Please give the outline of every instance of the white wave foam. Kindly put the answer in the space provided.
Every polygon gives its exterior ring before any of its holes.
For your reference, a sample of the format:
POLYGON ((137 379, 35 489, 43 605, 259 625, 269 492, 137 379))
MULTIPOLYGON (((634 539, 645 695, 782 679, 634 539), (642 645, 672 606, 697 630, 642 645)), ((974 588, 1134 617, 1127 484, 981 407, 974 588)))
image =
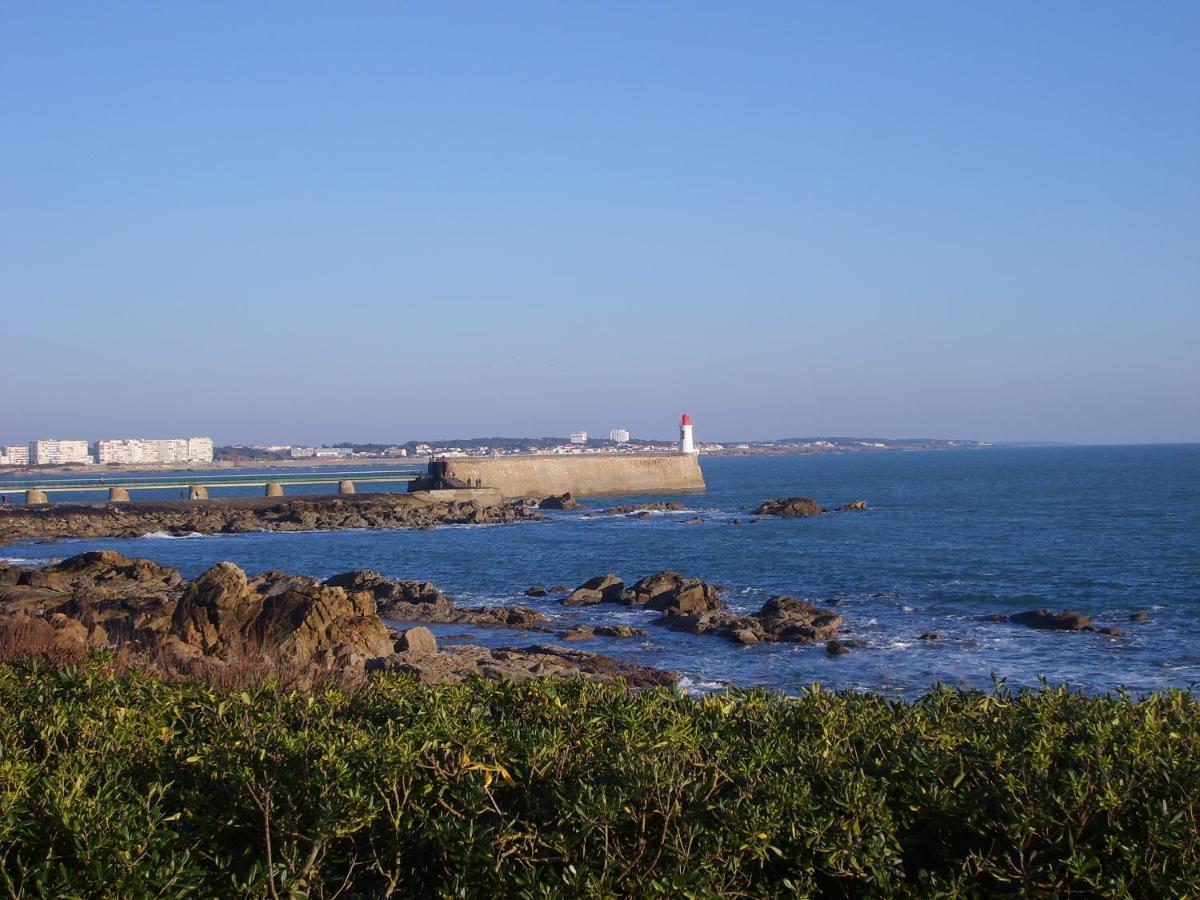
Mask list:
POLYGON ((714 681, 696 681, 686 676, 681 676, 677 683, 679 689, 691 695, 695 696, 718 691, 725 690, 728 686, 727 684, 714 681))
POLYGON ((142 535, 142 539, 166 540, 189 539, 209 537, 214 535, 207 535, 197 532, 192 532, 180 535, 172 534, 168 532, 160 530, 142 535))
POLYGON ((40 567, 48 565, 55 560, 51 558, 34 558, 12 557, 0 557, 0 561, 14 566, 31 567, 40 567))

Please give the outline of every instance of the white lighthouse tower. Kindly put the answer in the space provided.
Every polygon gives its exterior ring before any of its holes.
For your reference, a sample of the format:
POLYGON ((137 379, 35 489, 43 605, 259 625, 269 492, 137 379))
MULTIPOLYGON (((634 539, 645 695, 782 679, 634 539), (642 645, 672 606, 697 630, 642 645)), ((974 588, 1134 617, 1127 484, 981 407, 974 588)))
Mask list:
POLYGON ((680 420, 680 427, 679 450, 680 454, 697 454, 698 452, 694 444, 692 420, 688 413, 684 412, 680 420))

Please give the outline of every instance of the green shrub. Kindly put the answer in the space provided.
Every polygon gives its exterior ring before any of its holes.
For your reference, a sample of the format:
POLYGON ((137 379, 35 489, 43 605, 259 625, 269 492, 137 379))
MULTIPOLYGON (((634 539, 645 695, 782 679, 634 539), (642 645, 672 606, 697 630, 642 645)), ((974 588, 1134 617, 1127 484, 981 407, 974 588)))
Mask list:
POLYGON ((584 682, 515 684, 485 681, 431 688, 399 675, 377 676, 355 694, 331 688, 308 696, 265 688, 233 695, 190 683, 168 684, 134 672, 117 675, 103 656, 76 665, 0 664, 0 887, 20 896, 379 896, 383 895, 558 896, 668 895, 985 896, 1004 894, 1162 897, 1200 895, 1199 795, 1200 705, 1189 693, 1088 697, 1059 688, 984 693, 937 689, 916 703, 811 689, 795 699, 753 690, 696 699, 665 690, 638 692, 584 682))

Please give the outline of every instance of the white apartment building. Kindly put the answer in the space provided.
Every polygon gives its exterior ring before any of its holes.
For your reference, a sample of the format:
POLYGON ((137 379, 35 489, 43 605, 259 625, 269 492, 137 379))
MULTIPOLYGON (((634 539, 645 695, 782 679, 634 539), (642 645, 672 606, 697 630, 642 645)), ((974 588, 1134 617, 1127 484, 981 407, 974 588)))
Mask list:
POLYGON ((334 447, 292 447, 289 454, 293 458, 317 458, 321 459, 340 458, 349 458, 353 456, 352 448, 334 447))
POLYGON ((203 437, 174 439, 134 439, 102 440, 97 442, 97 457, 101 464, 114 463, 129 464, 152 463, 200 463, 211 462, 213 458, 213 443, 211 438, 203 437))
POLYGON ((580 430, 572 432, 569 439, 571 444, 586 444, 588 440, 588 432, 580 430))
POLYGON ((28 450, 30 465, 45 465, 75 463, 90 464, 94 461, 88 451, 89 447, 88 442, 84 440, 41 439, 30 442, 28 450))
POLYGON ((0 448, 0 465, 9 465, 13 466, 22 465, 28 465, 30 460, 30 448, 28 444, 15 444, 13 445, 7 445, 0 448))
POLYGON ((616 443, 627 443, 630 439, 630 432, 626 429, 619 428, 611 430, 609 438, 610 440, 616 443))

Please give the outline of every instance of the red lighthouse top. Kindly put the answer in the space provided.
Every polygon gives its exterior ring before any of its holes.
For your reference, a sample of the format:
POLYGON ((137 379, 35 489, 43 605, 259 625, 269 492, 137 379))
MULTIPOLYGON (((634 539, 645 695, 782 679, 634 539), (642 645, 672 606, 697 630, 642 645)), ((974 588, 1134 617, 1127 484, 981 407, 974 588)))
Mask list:
POLYGON ((680 422, 681 426, 689 425, 693 424, 690 416, 687 412, 683 412, 680 422))

